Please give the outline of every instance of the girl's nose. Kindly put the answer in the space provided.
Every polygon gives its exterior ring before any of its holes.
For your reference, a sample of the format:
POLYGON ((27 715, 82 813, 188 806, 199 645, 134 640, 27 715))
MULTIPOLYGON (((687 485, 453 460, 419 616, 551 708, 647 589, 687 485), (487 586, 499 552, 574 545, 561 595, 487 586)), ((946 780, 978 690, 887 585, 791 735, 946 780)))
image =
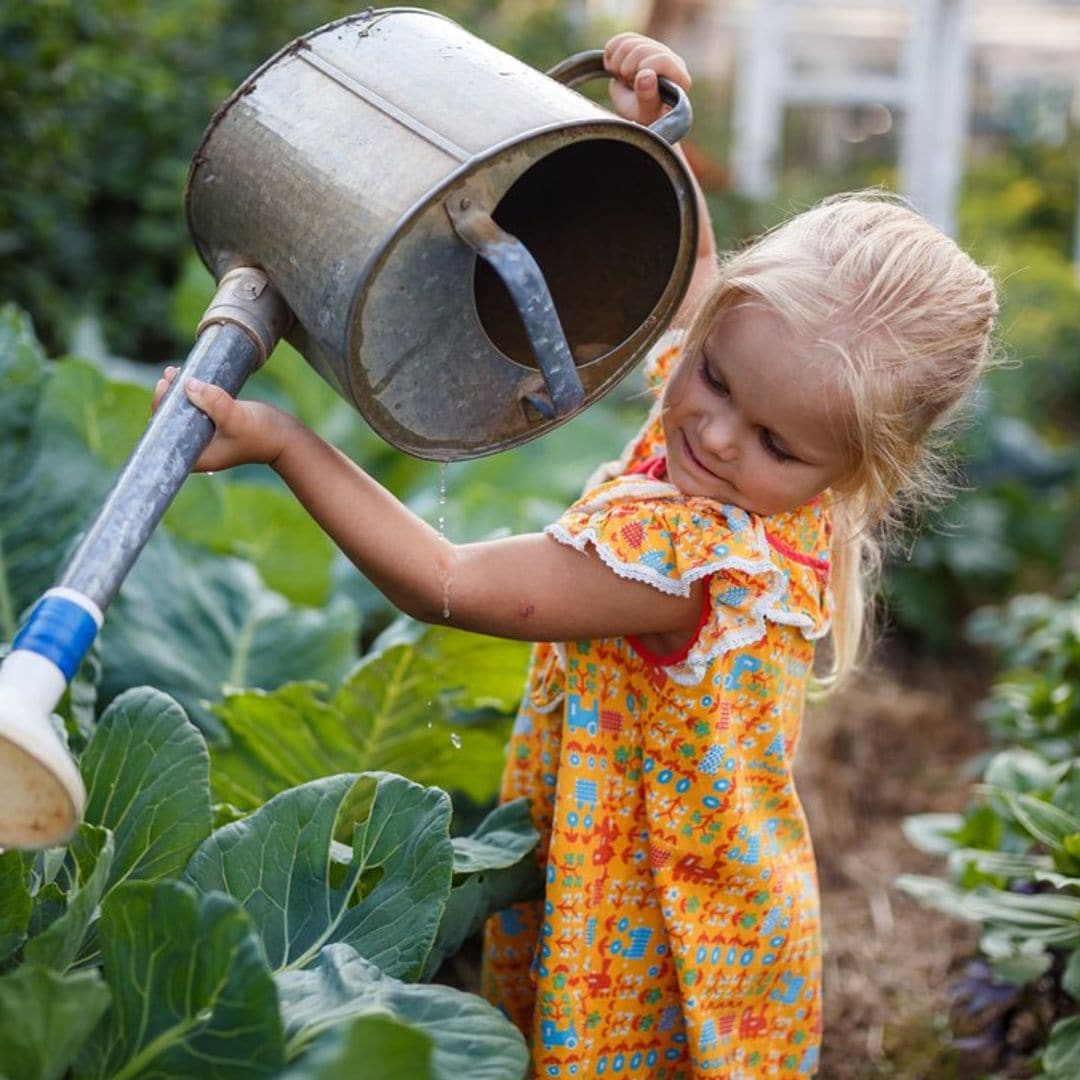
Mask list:
POLYGON ((739 449, 739 423, 737 418, 730 411, 711 417, 703 432, 703 449, 719 461, 726 462, 734 461, 738 457, 739 449))

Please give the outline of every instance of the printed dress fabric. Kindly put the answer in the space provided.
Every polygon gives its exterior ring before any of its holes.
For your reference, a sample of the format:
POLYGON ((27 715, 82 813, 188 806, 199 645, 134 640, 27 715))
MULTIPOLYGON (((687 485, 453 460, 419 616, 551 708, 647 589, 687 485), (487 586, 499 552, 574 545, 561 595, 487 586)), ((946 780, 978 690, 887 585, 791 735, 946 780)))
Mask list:
MULTIPOLYGON (((526 1032, 535 1077, 725 1078, 802 1077, 815 1074, 821 1030, 819 912, 813 852, 791 773, 815 642, 829 629, 829 515, 825 499, 768 519, 705 498, 685 496, 665 481, 658 404, 621 460, 547 531, 559 541, 595 553, 616 573, 685 596, 694 580, 707 579, 707 598, 698 635, 682 655, 655 656, 632 637, 541 645, 534 648, 526 692, 511 741, 501 798, 528 797, 541 840, 539 856, 547 876, 545 901, 516 905, 489 919, 485 940, 484 993, 526 1032)), ((670 345, 652 356, 653 385, 662 384, 679 351, 670 345)))

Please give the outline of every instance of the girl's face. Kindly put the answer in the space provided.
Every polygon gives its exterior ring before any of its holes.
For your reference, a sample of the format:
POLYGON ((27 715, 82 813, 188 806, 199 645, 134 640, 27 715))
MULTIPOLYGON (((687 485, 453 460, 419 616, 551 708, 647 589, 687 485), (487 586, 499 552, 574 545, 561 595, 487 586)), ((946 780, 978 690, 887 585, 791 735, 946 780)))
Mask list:
POLYGON ((662 420, 666 440, 668 480, 686 494, 707 496, 765 516, 792 510, 845 478, 851 468, 835 403, 835 384, 823 359, 796 338, 777 315, 762 307, 739 305, 724 311, 708 332, 700 352, 684 356, 664 390, 662 420))

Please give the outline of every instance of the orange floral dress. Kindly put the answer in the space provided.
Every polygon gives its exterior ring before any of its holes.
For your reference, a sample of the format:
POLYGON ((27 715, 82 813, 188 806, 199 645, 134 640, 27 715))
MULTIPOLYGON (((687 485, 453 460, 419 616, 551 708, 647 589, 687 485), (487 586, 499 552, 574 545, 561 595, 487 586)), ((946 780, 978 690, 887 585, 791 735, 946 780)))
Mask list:
MULTIPOLYGON (((701 497, 686 496, 665 481, 658 407, 626 453, 548 532, 559 541, 595 553, 617 574, 684 596, 697 579, 709 582, 699 633, 679 655, 657 656, 631 637, 535 646, 523 703, 512 736, 502 798, 529 797, 547 879, 544 901, 517 905, 489 919, 485 940, 484 991, 526 1034, 532 1049, 533 1077, 666 1079, 804 1077, 816 1072, 821 1027, 819 913, 813 851, 791 773, 815 642, 829 626, 829 515, 825 498, 769 519, 701 497)), ((677 346, 659 352, 652 375, 661 384, 678 354, 677 346)))

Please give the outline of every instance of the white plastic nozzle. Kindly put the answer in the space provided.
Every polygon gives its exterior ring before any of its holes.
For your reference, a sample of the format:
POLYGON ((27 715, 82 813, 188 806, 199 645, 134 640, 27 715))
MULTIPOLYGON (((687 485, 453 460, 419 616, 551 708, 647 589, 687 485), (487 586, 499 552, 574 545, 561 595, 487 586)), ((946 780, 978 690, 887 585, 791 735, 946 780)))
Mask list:
POLYGON ((85 804, 86 792, 78 768, 53 725, 51 714, 66 689, 66 677, 56 664, 35 652, 16 648, 0 665, 0 848, 36 849, 66 843, 78 826, 85 804))

